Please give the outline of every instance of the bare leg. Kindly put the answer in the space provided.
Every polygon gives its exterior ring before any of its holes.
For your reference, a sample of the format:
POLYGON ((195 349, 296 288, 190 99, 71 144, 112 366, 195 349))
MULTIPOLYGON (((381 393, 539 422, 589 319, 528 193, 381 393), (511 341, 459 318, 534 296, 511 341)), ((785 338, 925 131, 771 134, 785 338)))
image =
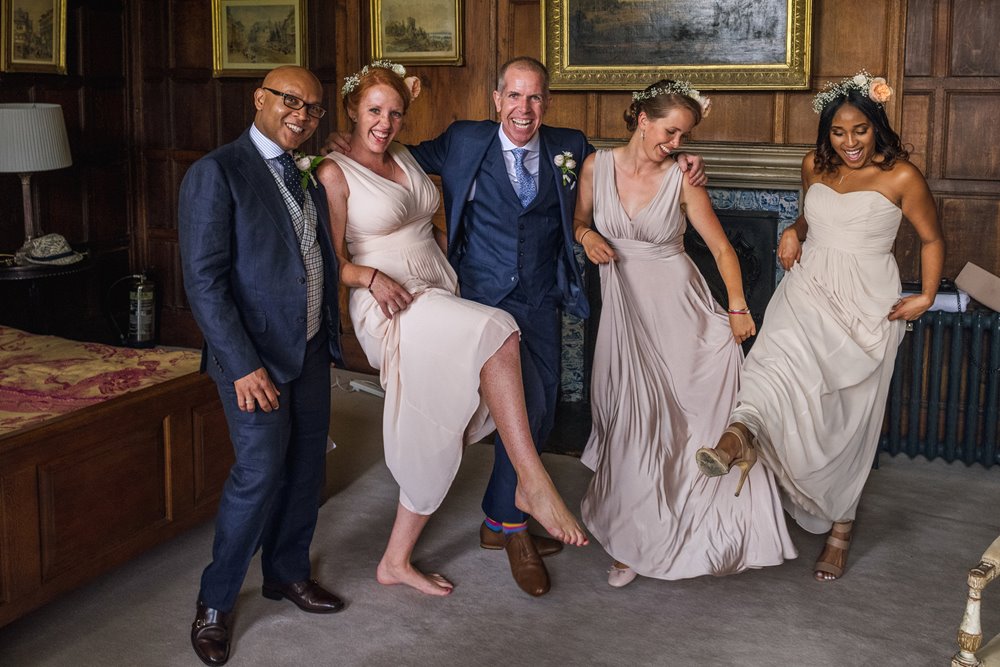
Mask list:
POLYGON ((399 503, 397 514, 385 552, 377 568, 376 578, 378 582, 384 585, 404 584, 426 594, 440 596, 449 595, 454 585, 438 573, 425 574, 417 570, 411 563, 412 553, 418 538, 431 516, 415 514, 399 503))
POLYGON ((481 392, 495 422, 518 479, 515 501, 518 509, 533 516, 554 537, 568 544, 582 546, 588 543, 586 535, 559 495, 551 479, 542 464, 532 439, 525 404, 520 365, 520 352, 517 334, 512 334, 482 368, 480 376, 481 392))

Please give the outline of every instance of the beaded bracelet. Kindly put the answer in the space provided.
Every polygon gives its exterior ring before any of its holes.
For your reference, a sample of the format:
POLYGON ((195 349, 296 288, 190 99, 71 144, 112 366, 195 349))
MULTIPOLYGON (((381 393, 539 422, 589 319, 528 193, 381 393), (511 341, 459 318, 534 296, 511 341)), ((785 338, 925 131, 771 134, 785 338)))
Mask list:
POLYGON ((378 269, 377 268, 373 270, 373 273, 367 287, 368 291, 371 292, 372 290, 372 286, 376 277, 378 273, 378 269))

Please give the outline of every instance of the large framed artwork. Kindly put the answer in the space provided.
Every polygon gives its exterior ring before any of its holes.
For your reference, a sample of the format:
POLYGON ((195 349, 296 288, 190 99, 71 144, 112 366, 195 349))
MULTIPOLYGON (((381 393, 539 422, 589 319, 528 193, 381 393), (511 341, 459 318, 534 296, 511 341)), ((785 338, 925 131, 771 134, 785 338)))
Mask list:
POLYGON ((372 50, 373 59, 386 59, 403 64, 458 65, 463 64, 462 41, 462 9, 461 0, 371 0, 372 50))
POLYGON ((812 0, 549 0, 542 3, 543 38, 542 51, 554 89, 640 89, 662 78, 685 79, 700 89, 807 89, 809 84, 812 0))
POLYGON ((0 0, 0 70, 8 72, 45 73, 66 74, 66 0, 0 0))
POLYGON ((234 76, 256 76, 282 65, 294 65, 305 66, 305 48, 306 26, 305 0, 212 0, 213 34, 213 72, 215 77, 234 76))

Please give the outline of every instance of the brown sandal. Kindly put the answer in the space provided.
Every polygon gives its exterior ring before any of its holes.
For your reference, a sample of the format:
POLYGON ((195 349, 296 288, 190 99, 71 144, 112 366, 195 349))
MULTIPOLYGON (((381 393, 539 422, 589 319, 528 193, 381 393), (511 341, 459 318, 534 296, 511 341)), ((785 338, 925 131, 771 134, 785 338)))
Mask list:
POLYGON ((843 575, 846 565, 846 557, 851 544, 853 529, 853 522, 835 522, 826 540, 824 550, 828 547, 838 549, 844 552, 844 567, 818 559, 814 566, 814 578, 818 581, 824 582, 838 579, 843 575), (846 540, 832 536, 834 531, 847 537, 846 540), (838 524, 842 526, 847 523, 847 529, 838 529, 838 524))

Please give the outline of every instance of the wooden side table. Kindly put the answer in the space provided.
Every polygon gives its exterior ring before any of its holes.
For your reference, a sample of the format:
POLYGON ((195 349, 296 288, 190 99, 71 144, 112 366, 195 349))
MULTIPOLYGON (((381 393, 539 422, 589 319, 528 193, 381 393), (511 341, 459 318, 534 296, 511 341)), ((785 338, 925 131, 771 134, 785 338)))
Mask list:
POLYGON ((28 309, 26 320, 30 329, 36 333, 49 333, 51 325, 50 310, 43 302, 42 292, 39 286, 40 282, 81 273, 93 269, 95 264, 89 255, 84 255, 83 259, 75 263, 63 265, 30 265, 26 266, 10 265, 0 265, 0 282, 10 282, 26 285, 28 309))

